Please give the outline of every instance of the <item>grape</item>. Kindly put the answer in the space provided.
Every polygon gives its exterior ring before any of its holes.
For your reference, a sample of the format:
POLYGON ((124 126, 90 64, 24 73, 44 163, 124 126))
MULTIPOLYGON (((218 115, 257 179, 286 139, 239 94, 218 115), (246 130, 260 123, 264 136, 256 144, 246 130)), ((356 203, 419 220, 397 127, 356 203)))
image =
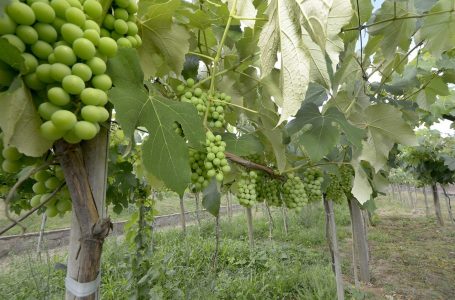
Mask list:
POLYGON ((2 155, 4 159, 12 161, 16 161, 20 159, 22 156, 22 154, 14 147, 5 147, 2 151, 2 155))
POLYGON ((201 151, 197 151, 190 149, 189 154, 189 160, 192 174, 191 176, 191 180, 194 186, 194 189, 198 191, 202 190, 204 187, 208 186, 209 182, 209 178, 207 174, 210 169, 207 169, 205 163, 206 155, 207 154, 201 151))
POLYGON ((81 113, 82 118, 86 121, 93 122, 100 122, 103 118, 99 109, 104 109, 104 108, 96 106, 91 105, 87 105, 82 108, 81 113))
POLYGON ((52 79, 56 81, 60 82, 64 79, 63 78, 71 74, 71 70, 67 65, 60 63, 55 63, 51 65, 50 74, 52 79))
POLYGON ((67 21, 76 25, 79 27, 84 27, 86 19, 86 17, 83 12, 80 8, 74 7, 69 7, 65 12, 65 17, 67 21))
POLYGON ((346 196, 340 183, 340 178, 336 175, 330 172, 329 176, 330 180, 327 186, 326 193, 326 197, 327 199, 337 203, 342 203, 347 200, 346 196))
POLYGON ((242 172, 242 176, 238 183, 238 188, 237 197, 239 201, 239 204, 245 207, 252 207, 256 202, 257 197, 256 196, 256 183, 257 175, 255 171, 248 172, 242 172))
POLYGON ((323 175, 322 171, 318 168, 314 167, 310 168, 307 168, 303 173, 303 181, 305 186, 305 190, 307 194, 309 201, 312 202, 320 201, 322 197, 321 186, 322 183, 324 179, 323 180, 323 175))
POLYGON ((56 205, 57 210, 62 213, 71 210, 72 205, 71 201, 67 200, 59 200, 56 205))
POLYGON ((71 7, 69 3, 65 0, 52 0, 50 3, 51 6, 54 10, 56 15, 61 18, 65 18, 65 11, 70 7, 71 7))
POLYGON ((258 182, 259 188, 258 187, 259 194, 258 192, 258 197, 263 198, 260 200, 265 200, 269 206, 274 206, 278 207, 282 205, 281 194, 281 183, 276 179, 268 177, 263 176, 259 178, 258 182))
POLYGON ((117 38, 117 43, 119 47, 124 48, 131 48, 133 45, 131 43, 127 38, 122 37, 118 39, 117 38))
POLYGON ((92 59, 95 55, 96 51, 95 47, 91 41, 85 38, 80 38, 76 39, 73 43, 73 50, 76 55, 77 56, 85 60, 92 59))
MULTIPOLYGON (((46 120, 50 120, 53 113, 61 109, 59 107, 49 102, 44 102, 38 107, 38 111, 41 117, 46 120)), ((52 94, 53 96, 51 97, 54 97, 54 93, 60 93, 58 92, 54 92, 53 90, 52 94)), ((62 91, 65 93, 66 93, 64 90, 62 91)), ((50 89, 51 90, 54 88, 50 89)))
POLYGON ((58 35, 57 31, 56 30, 53 26, 49 24, 38 23, 34 25, 34 29, 35 29, 38 35, 39 39, 51 44, 55 43, 57 39, 58 35))
POLYGON ((51 53, 53 53, 53 49, 51 45, 48 43, 44 41, 39 40, 34 44, 32 45, 31 49, 33 53, 34 54, 39 58, 44 60, 48 58, 51 53))
POLYGON ((102 7, 100 3, 95 0, 86 0, 83 5, 84 11, 90 18, 95 19, 99 18, 102 14, 102 7))
POLYGON ((110 77, 106 74, 101 74, 103 75, 97 75, 92 78, 92 85, 96 88, 105 91, 109 90, 112 86, 112 82, 110 77))
POLYGON ((32 45, 38 41, 38 34, 36 30, 33 27, 25 25, 18 25, 16 29, 16 34, 24 43, 32 45))
POLYGON ((47 180, 50 176, 50 173, 48 171, 44 170, 40 170, 34 174, 34 178, 36 181, 43 182, 47 180))
POLYGON ((101 58, 95 57, 87 61, 87 65, 89 66, 91 70, 94 75, 100 75, 106 72, 106 64, 101 58))
POLYGON ((94 29, 88 29, 84 31, 83 36, 83 37, 92 42, 95 46, 99 45, 100 38, 100 34, 94 29))
POLYGON ((12 34, 14 33, 16 29, 16 25, 15 23, 8 14, 4 13, 6 14, 0 15, 0 36, 3 35, 8 34, 12 34))
POLYGON ((79 94, 84 90, 85 86, 84 82, 80 77, 73 75, 69 75, 62 79, 62 86, 64 90, 70 94, 74 94, 75 95, 79 94))
POLYGON ((343 164, 340 168, 340 184, 342 189, 346 195, 347 196, 351 194, 351 192, 353 184, 354 174, 355 176, 354 171, 351 165, 343 164))
POLYGON ((72 48, 69 47, 65 45, 60 45, 55 48, 54 53, 56 61, 65 64, 69 66, 72 66, 77 60, 76 56, 72 48))
POLYGON ((75 40, 82 37, 83 36, 83 32, 81 28, 77 25, 69 23, 65 23, 61 28, 61 34, 65 41, 72 44, 75 40))
POLYGON ((34 13, 37 21, 44 23, 52 23, 54 20, 56 15, 54 9, 48 4, 44 2, 35 2, 30 6, 34 13))
POLYGON ((51 141, 53 141, 57 140, 63 136, 64 132, 63 132, 58 128, 56 127, 52 121, 47 121, 43 123, 40 128, 41 135, 45 138, 51 141))
POLYGON ((42 82, 47 83, 51 83, 55 80, 52 79, 51 72, 51 65, 49 64, 42 64, 37 67, 36 72, 38 79, 42 82))
POLYGON ((92 71, 88 65, 81 63, 77 63, 73 65, 71 69, 72 74, 77 76, 81 78, 82 80, 86 82, 90 80, 92 76, 92 71))
POLYGON ((102 37, 99 42, 98 49, 100 52, 101 53, 109 57, 114 57, 117 51, 117 44, 112 38, 106 37, 102 37))
POLYGON ((7 12, 10 17, 18 24, 25 25, 31 25, 35 22, 36 18, 34 13, 31 7, 26 4, 19 2, 12 2, 7 8, 7 12))
POLYGON ((99 35, 100 31, 100 26, 95 21, 91 20, 86 20, 85 24, 84 25, 84 32, 88 30, 95 30, 99 35))
POLYGON ((46 209, 46 210, 45 214, 46 212, 47 217, 51 217, 49 218, 55 217, 58 213, 59 212, 55 206, 48 206, 46 209))
POLYGON ((2 164, 2 170, 7 173, 17 173, 20 169, 20 164, 16 161, 14 161, 4 160, 2 164))
POLYGON ((207 131, 206 136, 206 140, 205 147, 206 145, 207 154, 204 163, 211 163, 213 168, 210 168, 211 172, 207 173, 209 178, 214 177, 220 182, 223 180, 224 176, 222 167, 228 165, 227 164, 227 160, 225 158, 224 150, 226 143, 222 139, 220 135, 214 135, 211 131, 207 131), (224 160, 223 166, 221 164, 222 160, 224 160))
POLYGON ((22 53, 22 57, 24 58, 24 63, 26 70, 26 74, 30 73, 35 71, 38 65, 38 60, 32 55, 28 53, 22 53))
POLYGON ((47 189, 51 190, 55 190, 61 183, 59 179, 57 177, 53 176, 47 179, 44 184, 47 189))
POLYGON ((300 208, 304 206, 308 201, 307 195, 305 191, 305 187, 303 183, 299 177, 294 175, 295 174, 290 173, 286 181, 283 186, 283 200, 286 206, 291 209, 296 208, 300 208))
POLYGON ((92 139, 96 136, 97 132, 97 129, 94 123, 89 122, 85 121, 79 121, 75 124, 74 128, 74 132, 76 136, 82 140, 88 140, 92 139))
POLYGON ((73 127, 73 129, 65 133, 65 136, 64 134, 63 139, 67 142, 71 144, 76 144, 80 142, 82 140, 76 134, 73 127))
POLYGON ((87 105, 104 105, 107 101, 107 93, 99 89, 91 88, 86 88, 81 92, 80 97, 82 102, 87 105))
POLYGON ((30 88, 34 90, 41 90, 45 88, 45 86, 38 78, 37 74, 35 73, 30 73, 25 76, 24 79, 25 84, 30 88))
POLYGON ((31 207, 35 208, 35 207, 39 206, 41 202, 40 203, 41 195, 36 195, 31 198, 30 203, 31 207))
POLYGON ((71 112, 66 110, 60 110, 58 111, 57 111, 52 115, 51 120, 56 127, 63 131, 67 131, 71 129, 76 125, 77 119, 75 115, 71 112))

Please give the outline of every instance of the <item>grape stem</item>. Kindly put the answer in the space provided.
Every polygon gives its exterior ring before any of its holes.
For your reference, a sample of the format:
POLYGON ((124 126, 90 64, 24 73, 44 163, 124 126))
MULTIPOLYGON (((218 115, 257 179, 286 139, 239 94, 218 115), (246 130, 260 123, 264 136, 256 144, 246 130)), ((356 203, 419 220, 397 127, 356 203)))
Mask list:
POLYGON ((226 158, 235 163, 244 166, 245 168, 263 171, 264 172, 268 174, 272 177, 280 179, 284 179, 283 176, 277 174, 272 168, 262 165, 253 162, 228 152, 225 152, 225 154, 226 158))

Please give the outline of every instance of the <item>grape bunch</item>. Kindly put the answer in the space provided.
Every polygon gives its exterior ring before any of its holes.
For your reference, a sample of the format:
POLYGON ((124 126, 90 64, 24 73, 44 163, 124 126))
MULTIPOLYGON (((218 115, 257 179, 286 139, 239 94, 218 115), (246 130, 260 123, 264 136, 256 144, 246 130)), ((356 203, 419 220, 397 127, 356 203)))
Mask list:
POLYGON ((213 96, 209 96, 208 92, 198 87, 194 88, 195 82, 193 78, 189 78, 181 85, 177 86, 177 92, 182 102, 190 103, 195 106, 200 116, 205 116, 208 108, 207 120, 209 127, 214 128, 222 128, 226 122, 224 113, 226 109, 227 104, 231 102, 231 97, 223 93, 217 93, 213 96))
POLYGON ((266 203, 270 206, 274 206, 278 207, 282 205, 281 194, 281 185, 279 181, 275 179, 267 179, 269 180, 264 180, 264 183, 262 187, 262 192, 261 192, 264 196, 266 203))
MULTIPOLYGON (((58 166, 55 166, 47 170, 42 170, 35 173, 33 177, 36 182, 32 188, 35 194, 31 199, 30 202, 31 207, 36 207, 48 200, 52 193, 64 183, 64 177, 62 169, 58 166)), ((67 188, 58 193, 58 195, 45 204, 46 208, 45 212, 48 217, 54 217, 58 214, 62 215, 66 212, 71 210, 72 205, 67 188)))
POLYGON ((136 0, 115 0, 105 17, 103 21, 103 27, 100 31, 100 36, 105 37, 110 37, 114 39, 120 47, 136 48, 141 46, 142 42, 141 38, 138 34, 138 27, 136 24, 136 14, 138 10, 138 6, 136 0))
POLYGON ((340 183, 341 187, 346 195, 348 197, 351 193, 352 188, 353 184, 354 174, 355 176, 354 171, 351 165, 343 164, 340 168, 340 178, 341 176, 340 183))
POLYGON ((207 169, 205 164, 206 156, 206 152, 198 151, 191 149, 189 151, 189 160, 192 174, 191 175, 191 180, 193 184, 196 191, 200 191, 204 188, 208 186, 209 180, 207 173, 207 169))
POLYGON ((238 192, 237 197, 239 201, 239 204, 245 207, 251 207, 255 204, 257 199, 256 190, 256 183, 257 175, 255 171, 248 172, 242 172, 242 176, 238 183, 238 192))
POLYGON ((28 0, 27 2, 13 1, 5 9, 6 13, 0 16, 0 37, 6 40, 19 51, 24 61, 24 67, 20 68, 25 84, 44 101, 38 106, 38 111, 44 122, 40 129, 42 137, 52 141, 62 138, 70 143, 77 143, 83 140, 90 140, 97 134, 100 128, 99 124, 109 119, 109 113, 104 107, 108 100, 106 91, 110 89, 112 85, 111 78, 106 74, 106 64, 107 58, 115 56, 118 46, 122 46, 122 42, 116 42, 113 38, 100 36, 101 28, 96 21, 102 17, 103 10, 101 4, 96 0, 50 0, 36 1, 28 0))
POLYGON ((283 186, 283 201, 287 207, 292 209, 295 208, 300 208, 304 206, 308 201, 308 197, 306 193, 304 184, 299 177, 294 175, 295 174, 290 173, 286 181, 283 186))
POLYGON ((205 143, 207 153, 204 164, 207 171, 207 175, 209 178, 216 177, 217 181, 222 182, 224 178, 224 173, 228 173, 231 169, 225 156, 225 151, 226 143, 222 139, 221 135, 214 135, 211 131, 207 131, 206 136, 206 145, 205 143))
POLYGON ((318 168, 314 167, 310 167, 312 168, 307 168, 303 173, 303 181, 305 186, 305 190, 307 194, 309 202, 313 202, 321 200, 322 194, 321 189, 321 185, 323 181, 324 180, 322 171, 318 168))
POLYGON ((341 184, 340 178, 335 174, 331 173, 329 175, 330 181, 328 185, 327 186, 326 192, 326 196, 328 200, 331 200, 336 203, 342 203, 347 200, 346 195, 341 184))
POLYGON ((28 157, 19 152, 17 148, 13 146, 4 146, 3 139, 3 133, 0 133, 0 159, 1 169, 6 173, 16 173, 25 166, 34 164, 36 159, 31 157, 28 157))

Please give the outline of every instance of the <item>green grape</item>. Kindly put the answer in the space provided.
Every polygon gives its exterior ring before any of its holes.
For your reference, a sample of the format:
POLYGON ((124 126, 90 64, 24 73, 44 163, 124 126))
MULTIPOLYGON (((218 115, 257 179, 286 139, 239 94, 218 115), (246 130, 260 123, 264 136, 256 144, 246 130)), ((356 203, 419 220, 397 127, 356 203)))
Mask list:
POLYGON ((82 102, 86 105, 104 105, 107 101, 107 94, 103 90, 92 88, 86 88, 81 92, 80 97, 82 102))
POLYGON ((69 75, 62 79, 62 86, 64 90, 70 94, 77 95, 81 93, 84 89, 85 88, 85 84, 83 80, 79 77, 74 75, 69 75))
POLYGON ((36 75, 37 73, 38 78, 41 82, 50 83, 54 82, 51 75, 51 65, 49 64, 42 64, 38 66, 36 70, 36 75))
POLYGON ((105 91, 109 90, 112 86, 112 82, 110 77, 106 74, 101 74, 103 75, 99 75, 93 76, 93 77, 91 82, 93 86, 94 87, 103 91, 105 91))
POLYGON ((102 6, 98 1, 94 0, 86 0, 83 5, 84 11, 90 18, 95 19, 99 18, 102 14, 102 6))
POLYGON ((99 42, 98 49, 100 52, 100 53, 109 57, 112 57, 116 55, 117 51, 117 45, 116 41, 111 38, 107 37, 102 37, 99 42))
POLYGON ((57 140, 63 136, 64 132, 55 126, 53 122, 51 121, 47 121, 43 123, 40 128, 41 135, 45 138, 51 141, 53 141, 57 140))
POLYGON ((16 147, 5 147, 2 151, 2 155, 4 159, 12 161, 16 161, 20 159, 22 156, 22 154, 18 151, 16 147))
POLYGON ((8 14, 4 13, 3 15, 0 15, 0 36, 7 34, 14 34, 16 29, 16 24, 13 20, 8 14))
POLYGON ((61 18, 65 18, 65 11, 72 6, 65 0, 52 0, 50 3, 51 7, 54 9, 56 16, 60 17, 61 18))
POLYGON ((77 56, 85 60, 91 59, 95 56, 96 50, 95 46, 93 44, 90 40, 81 37, 81 38, 76 39, 73 43, 73 50, 76 55, 77 56))
POLYGON ((71 66, 76 63, 77 59, 77 58, 72 48, 69 47, 65 45, 59 45, 54 49, 54 53, 56 61, 65 64, 69 66, 71 66))
POLYGON ((71 112, 67 110, 58 110, 60 111, 56 111, 51 117, 51 120, 56 127, 63 131, 67 131, 73 128, 75 125, 77 121, 77 117, 71 112))
POLYGON ((16 35, 25 43, 31 45, 37 42, 38 40, 38 33, 33 27, 25 25, 18 25, 16 29, 16 35))
POLYGON ((65 23, 61 28, 61 34, 64 40, 69 43, 71 44, 77 39, 82 37, 83 36, 83 32, 81 28, 77 25, 70 23, 65 23))
POLYGON ((314 202, 319 201, 323 198, 322 197, 321 185, 324 180, 322 171, 319 168, 313 167, 309 168, 307 168, 303 173, 303 181, 305 186, 305 190, 307 194, 309 201, 310 202, 314 202))
POLYGON ((264 180, 262 185, 261 192, 266 202, 269 206, 274 206, 278 207, 282 205, 281 194, 281 184, 277 179, 271 178, 267 178, 269 179, 264 180))
POLYGON ((37 21, 44 23, 52 23, 54 20, 56 15, 54 9, 48 4, 44 2, 35 2, 30 6, 34 13, 37 21))
POLYGON ((69 7, 65 12, 65 17, 67 21, 76 25, 82 28, 85 25, 86 17, 84 13, 80 8, 74 7, 69 7))
POLYGON ((70 211, 72 206, 72 202, 69 200, 65 200, 61 199, 57 202, 56 206, 57 210, 62 213, 65 212, 70 211))
POLYGON ((242 172, 242 176, 238 183, 238 189, 237 197, 239 201, 239 204, 245 207, 251 207, 255 204, 257 199, 256 188, 256 183, 257 175, 255 171, 248 172, 242 172))
POLYGON ((100 34, 94 29, 88 29, 84 31, 83 36, 83 37, 92 42, 95 46, 99 45, 100 38, 100 34))
POLYGON ((200 151, 196 151, 190 148, 189 155, 189 161, 192 174, 191 175, 191 179, 193 186, 196 191, 200 191, 207 186, 209 182, 209 178, 207 174, 210 168, 206 168, 205 162, 206 158, 206 153, 200 151))
POLYGON ((2 170, 7 173, 17 173, 20 169, 21 166, 20 166, 19 162, 15 161, 4 160, 2 163, 2 170))
MULTIPOLYGON (((220 182, 224 179, 223 170, 223 166, 227 166, 227 160, 225 159, 225 155, 224 151, 226 144, 222 139, 221 135, 214 135, 211 131, 207 131, 206 136, 206 142, 205 144, 207 152, 205 163, 209 163, 210 162, 213 166, 213 171, 207 174, 209 178, 214 177, 220 182), (220 164, 224 159, 226 163, 220 164)), ((224 170, 228 170, 225 167, 224 170)))
POLYGON ((44 182, 36 182, 32 187, 33 192, 36 194, 42 194, 47 193, 48 190, 44 182))
POLYGON ((48 24, 40 23, 35 23, 34 28, 38 34, 39 40, 42 40, 50 44, 52 44, 56 42, 58 35, 57 31, 56 30, 52 25, 48 24))
POLYGON ((33 177, 36 181, 43 182, 47 180, 50 176, 50 173, 46 170, 41 170, 37 172, 36 172, 33 177))
POLYGON ((30 25, 34 24, 36 19, 35 14, 31 7, 24 3, 18 2, 12 2, 7 8, 7 12, 14 22, 21 25, 30 25))
MULTIPOLYGON (((38 111, 41 117, 46 120, 50 120, 53 113, 61 109, 59 107, 49 102, 44 102, 38 107, 38 111)), ((52 92, 52 97, 54 97, 54 92, 52 92)), ((61 101, 61 99, 56 99, 59 101, 61 101)), ((64 90, 63 92, 67 94, 64 90)), ((60 92, 55 92, 58 93, 60 92)))
POLYGON ((46 212, 47 217, 52 218, 56 216, 57 216, 58 212, 59 212, 55 206, 48 206, 46 209, 46 210, 45 214, 46 212))
POLYGON ((39 206, 41 204, 40 200, 41 198, 41 194, 36 194, 38 195, 33 196, 30 201, 30 206, 34 208, 39 206))
POLYGON ((31 49, 33 53, 36 56, 41 59, 46 60, 49 56, 54 50, 52 46, 48 43, 44 41, 38 40, 36 43, 31 46, 31 49))
POLYGON ((96 136, 97 132, 97 128, 94 123, 93 123, 86 121, 79 121, 75 124, 74 128, 74 132, 76 136, 82 140, 90 140, 94 138, 96 136))
POLYGON ((303 183, 299 177, 291 173, 290 172, 286 181, 283 186, 283 201, 288 208, 292 209, 296 208, 298 209, 304 206, 308 201, 308 197, 305 191, 305 187, 303 183))
POLYGON ((52 79, 56 81, 61 82, 65 76, 66 77, 67 75, 71 75, 71 70, 67 65, 60 63, 55 63, 51 65, 50 74, 52 79))
POLYGON ((351 194, 351 192, 353 184, 354 174, 355 176, 354 171, 351 165, 344 164, 340 166, 340 184, 343 191, 346 195, 347 196, 351 194))
POLYGON ((88 65, 81 63, 77 63, 72 66, 71 71, 72 74, 77 76, 81 78, 84 82, 86 82, 90 80, 92 76, 92 71, 88 65))
POLYGON ((336 175, 330 172, 329 177, 330 181, 327 186, 326 193, 326 197, 327 199, 337 203, 342 203, 346 201, 347 201, 347 199, 342 187, 340 183, 340 178, 336 175))

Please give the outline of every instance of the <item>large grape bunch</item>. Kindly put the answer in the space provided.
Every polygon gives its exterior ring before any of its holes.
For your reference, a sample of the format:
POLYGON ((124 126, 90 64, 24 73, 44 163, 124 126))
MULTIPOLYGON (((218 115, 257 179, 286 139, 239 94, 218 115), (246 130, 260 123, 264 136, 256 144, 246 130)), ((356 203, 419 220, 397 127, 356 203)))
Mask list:
POLYGON ((195 191, 200 191, 204 188, 208 186, 209 180, 207 173, 207 169, 205 165, 206 156, 207 156, 205 152, 201 151, 198 151, 191 149, 189 151, 189 160, 192 174, 191 175, 191 180, 195 191))
POLYGON ((286 181, 283 186, 283 201, 288 208, 292 209, 296 208, 298 209, 304 206, 308 203, 308 197, 306 193, 304 184, 299 177, 291 173, 290 173, 286 181))
POLYGON ((267 205, 272 206, 278 207, 282 205, 281 194, 281 185, 280 181, 277 180, 272 178, 267 178, 267 179, 263 181, 262 191, 261 192, 264 196, 267 205))
POLYGON ((193 104, 196 108, 199 115, 203 117, 207 114, 207 120, 209 128, 222 128, 226 122, 224 113, 228 104, 231 102, 231 97, 223 93, 216 93, 211 97, 208 92, 198 87, 194 88, 195 83, 194 79, 190 78, 177 87, 177 93, 180 98, 180 101, 193 104), (208 114, 207 109, 209 110, 208 114))
MULTIPOLYGON (((44 122, 40 129, 43 138, 53 141, 61 138, 70 143, 76 143, 94 138, 100 128, 99 124, 109 119, 109 113, 104 107, 108 100, 106 91, 112 87, 111 79, 106 73, 106 62, 109 57, 115 56, 118 46, 126 46, 124 40, 119 38, 116 42, 112 37, 100 36, 101 29, 97 22, 103 15, 102 5, 96 0, 87 0, 82 3, 78 0, 50 0, 21 2, 16 0, 4 8, 6 13, 0 16, 0 37, 5 39, 21 53, 25 66, 21 70, 25 84, 33 91, 33 95, 42 102, 37 109, 44 122)), ((137 11, 137 7, 134 0, 128 0, 127 12, 133 14, 137 11)), ((126 5, 124 1, 115 0, 113 4, 120 7, 126 5)), ((115 29, 124 32, 123 19, 115 29)), ((136 29, 128 22, 127 26, 131 25, 131 34, 136 29)))
POLYGON ((255 204, 257 199, 256 188, 257 173, 254 171, 247 172, 242 172, 241 178, 238 183, 238 190, 237 197, 240 205, 247 207, 251 207, 255 204))
POLYGON ((351 165, 345 164, 343 164, 340 168, 340 183, 341 187, 346 195, 348 197, 351 193, 352 188, 353 184, 354 174, 355 176, 354 171, 351 165))
POLYGON ((58 214, 62 215, 71 210, 72 206, 68 190, 65 188, 49 201, 49 198, 52 197, 52 193, 64 183, 64 177, 62 169, 58 166, 54 166, 46 170, 42 170, 35 173, 33 177, 36 182, 32 188, 35 194, 31 199, 30 202, 31 207, 36 207, 48 201, 45 206, 46 208, 45 212, 48 217, 54 217, 58 214))
POLYGON ((321 189, 321 185, 323 181, 324 180, 322 171, 319 168, 313 167, 309 168, 307 168, 303 173, 303 180, 305 188, 305 190, 307 194, 309 202, 313 202, 321 200, 322 194, 321 189))
POLYGON ((341 184, 340 177, 335 174, 331 173, 330 172, 329 177, 330 180, 326 190, 326 196, 328 200, 331 200, 337 203, 342 203, 346 201, 347 200, 346 195, 343 188, 341 184))

